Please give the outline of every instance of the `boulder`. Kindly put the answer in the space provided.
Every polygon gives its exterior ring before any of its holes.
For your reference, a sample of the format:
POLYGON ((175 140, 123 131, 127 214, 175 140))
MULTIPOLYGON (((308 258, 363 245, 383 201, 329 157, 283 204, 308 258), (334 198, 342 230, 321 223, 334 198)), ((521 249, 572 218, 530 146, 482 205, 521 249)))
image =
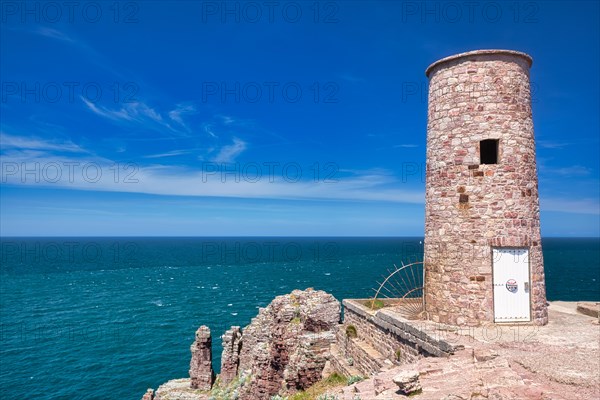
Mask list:
POLYGON ((420 375, 418 371, 412 370, 408 370, 400 372, 393 377, 393 382, 399 387, 399 392, 405 395, 410 395, 414 393, 420 392, 422 389, 419 379, 420 375))

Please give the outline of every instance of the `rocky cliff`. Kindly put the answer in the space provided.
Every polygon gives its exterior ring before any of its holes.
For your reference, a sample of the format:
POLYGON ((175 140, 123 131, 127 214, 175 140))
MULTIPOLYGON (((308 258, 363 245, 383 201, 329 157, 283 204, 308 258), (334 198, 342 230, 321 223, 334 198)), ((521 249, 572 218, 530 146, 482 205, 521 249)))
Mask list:
POLYGON ((234 326, 222 336, 223 342, 221 373, 214 382, 211 361, 211 340, 209 328, 204 326, 198 329, 195 340, 191 347, 190 378, 170 381, 158 388, 155 392, 150 388, 142 400, 169 400, 173 399, 202 400, 228 393, 241 400, 269 400, 273 395, 291 393, 306 389, 321 380, 324 367, 330 356, 330 346, 335 340, 335 330, 339 323, 341 309, 340 304, 333 296, 325 292, 308 289, 294 291, 290 294, 276 297, 266 308, 260 309, 259 313, 244 330, 234 326))
POLYGON ((301 291, 297 290, 288 295, 277 297, 267 308, 260 310, 259 315, 243 330, 242 343, 239 359, 239 372, 248 374, 250 378, 240 391, 242 399, 268 399, 281 391, 291 392, 308 388, 321 379, 321 373, 329 355, 329 346, 335 339, 334 331, 340 319, 340 304, 333 296, 324 292, 311 290, 301 291))
POLYGON ((221 374, 214 380, 211 358, 211 337, 209 327, 199 327, 191 347, 190 378, 172 380, 160 386, 156 391, 149 389, 141 400, 270 400, 275 395, 287 396, 297 391, 308 390, 288 399, 389 400, 412 398, 427 400, 489 399, 506 400, 585 400, 600 397, 600 335, 597 303, 592 305, 558 302, 550 304, 550 323, 544 327, 493 325, 479 329, 461 330, 455 327, 436 324, 433 328, 425 321, 399 320, 392 324, 393 309, 363 311, 350 307, 359 300, 346 301, 345 324, 338 324, 340 305, 332 296, 324 292, 307 289, 278 297, 243 329, 234 326, 222 336, 223 346, 221 374), (394 331, 402 337, 391 346, 393 351, 402 339, 408 341, 394 361, 383 354, 390 345, 394 331), (422 355, 404 360, 408 344, 427 350, 422 355), (379 365, 368 373, 358 370, 360 357, 370 358, 364 365, 379 365), (446 355, 430 347, 437 341, 437 350, 448 347, 447 339, 451 341, 453 350, 446 355), (349 346, 350 353, 341 352, 344 342, 349 346), (334 370, 347 376, 330 375, 334 370), (363 314, 363 324, 356 317, 363 314), (586 313, 577 311, 586 307, 586 313))

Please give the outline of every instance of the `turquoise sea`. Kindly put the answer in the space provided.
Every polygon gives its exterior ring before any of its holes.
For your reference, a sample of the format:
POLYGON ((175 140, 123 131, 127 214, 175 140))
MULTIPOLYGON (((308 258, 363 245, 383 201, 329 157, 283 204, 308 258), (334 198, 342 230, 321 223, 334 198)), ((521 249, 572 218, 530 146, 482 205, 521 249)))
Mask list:
MULTIPOLYGON (((338 298, 368 297, 380 279, 396 264, 422 259, 421 238, 28 238, 1 238, 0 299, 0 399, 96 399, 139 400, 148 387, 156 387, 167 380, 188 376, 189 348, 198 325, 207 324, 212 329, 215 366, 220 364, 220 335, 231 325, 245 326, 274 296, 288 293, 294 289, 311 287, 328 291, 338 298)), ((543 242, 548 300, 600 300, 600 238, 546 238, 543 242)))

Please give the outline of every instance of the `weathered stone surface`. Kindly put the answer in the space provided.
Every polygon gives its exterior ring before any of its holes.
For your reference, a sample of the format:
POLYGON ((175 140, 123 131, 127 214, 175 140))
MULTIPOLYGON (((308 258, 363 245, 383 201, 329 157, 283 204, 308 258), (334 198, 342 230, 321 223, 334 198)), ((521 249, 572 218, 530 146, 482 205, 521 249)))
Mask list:
POLYGON ((250 379, 240 390, 240 398, 250 400, 268 399, 281 391, 290 392, 307 388, 321 379, 324 366, 329 357, 329 347, 335 340, 334 330, 339 322, 340 314, 340 304, 333 296, 322 291, 309 289, 305 291, 295 290, 291 294, 275 298, 270 305, 259 311, 259 315, 243 330, 243 344, 240 355, 239 373, 249 373, 250 379))
POLYGON ((340 400, 353 400, 358 392, 362 400, 399 400, 408 398, 395 389, 380 391, 381 383, 390 382, 402 371, 418 371, 422 392, 413 398, 423 400, 491 399, 504 400, 584 400, 600 398, 600 331, 594 323, 597 319, 576 313, 576 303, 557 302, 549 305, 550 319, 546 326, 510 326, 496 325, 494 339, 490 340, 489 329, 483 327, 458 329, 452 343, 464 348, 447 357, 429 357, 421 358, 412 363, 379 373, 372 378, 331 392, 340 400))
POLYGON ((599 316, 600 310, 600 303, 585 302, 581 302, 577 304, 577 311, 585 315, 592 316, 590 317, 600 318, 599 316))
MULTIPOLYGON (((403 372, 418 371, 422 392, 414 398, 425 400, 453 399, 576 400, 600 399, 600 332, 596 324, 598 319, 579 314, 576 303, 554 302, 550 304, 550 322, 545 326, 511 326, 499 325, 456 328, 448 332, 448 326, 425 321, 420 325, 413 321, 404 321, 403 330, 411 334, 412 340, 427 340, 423 343, 443 343, 442 338, 451 342, 454 353, 441 357, 420 357, 412 359, 410 363, 397 366, 386 365, 370 379, 332 390, 339 400, 355 400, 357 395, 363 400, 397 400, 406 398, 394 383, 394 377, 403 372), (490 335, 492 326, 495 335, 490 335)), ((329 321, 322 326, 335 325, 339 309, 332 297, 321 291, 309 300, 282 296, 261 312, 250 326, 257 330, 253 336, 255 343, 262 343, 258 348, 273 356, 273 344, 278 343, 288 354, 287 363, 281 363, 283 370, 282 374, 274 373, 266 363, 277 359, 265 357, 260 362, 252 360, 261 350, 245 349, 250 372, 259 373, 254 378, 240 370, 234 387, 243 389, 227 393, 238 393, 244 399, 269 399, 264 387, 277 387, 293 391, 288 382, 299 382, 303 385, 314 381, 319 370, 322 376, 326 363, 331 365, 329 372, 342 371, 347 376, 364 375, 352 365, 342 365, 340 359, 345 359, 338 346, 344 329, 338 329, 338 343, 329 344, 332 331, 313 333, 299 328, 300 335, 275 336, 268 334, 270 328, 280 327, 279 332, 286 332, 281 326, 287 324, 300 325, 304 314, 289 319, 286 305, 315 304, 317 298, 323 303, 332 302, 319 321, 329 321), (263 370, 271 371, 271 375, 263 374, 263 370), (265 329, 262 335, 258 333, 261 327, 265 329)), ((221 388, 213 388, 213 393, 191 388, 191 379, 177 379, 159 386, 152 399, 150 389, 142 400, 204 400, 223 397, 221 388)), ((358 341, 365 334, 372 335, 372 343, 387 341, 384 330, 376 329, 369 331, 357 325, 358 341)), ((351 312, 346 314, 366 319, 369 313, 355 303, 351 312)), ((388 310, 382 309, 370 315, 382 313, 391 317, 388 310)))
POLYGON ((475 326, 494 321, 493 309, 492 247, 525 247, 529 249, 532 321, 539 325, 547 324, 547 312, 544 273, 540 231, 540 216, 534 135, 531 108, 531 92, 529 79, 530 57, 522 53, 498 50, 467 52, 439 61, 428 68, 429 86, 426 181, 426 214, 424 252, 426 275, 426 310, 433 321, 452 325, 475 326), (482 164, 480 158, 481 140, 498 140, 498 159, 496 164, 482 164))
POLYGON ((448 356, 459 348, 451 342, 452 334, 441 334, 437 329, 441 325, 428 321, 407 320, 403 315, 392 308, 383 308, 377 311, 371 310, 364 304, 366 300, 348 299, 343 301, 344 307, 344 323, 337 331, 337 338, 336 348, 340 354, 336 356, 335 365, 339 372, 344 372, 350 368, 346 360, 352 359, 353 369, 358 371, 360 375, 370 376, 380 371, 386 366, 386 362, 398 364, 411 363, 425 356, 448 356), (351 326, 357 337, 348 337, 347 330, 351 326))
POLYGON ((179 379, 171 380, 161 385, 156 391, 152 400, 208 400, 210 396, 207 392, 199 389, 195 389, 191 388, 191 379, 186 378, 184 379, 179 379))
POLYGON ((485 348, 477 348, 479 349, 474 349, 473 354, 474 359, 479 362, 483 362, 491 360, 497 357, 498 355, 497 353, 485 348))
POLYGON ((145 394, 143 396, 141 400, 154 400, 154 390, 150 388, 149 388, 145 394))
POLYGON ((398 387, 398 389, 401 394, 408 395, 421 391, 422 389, 419 379, 420 375, 418 371, 412 370, 404 370, 406 371, 401 371, 393 377, 393 381, 398 387))
POLYGON ((191 379, 190 383, 191 389, 210 390, 214 381, 214 373, 212 367, 212 341, 210 329, 206 326, 201 326, 196 332, 194 341, 190 349, 192 354, 190 362, 190 367, 189 374, 191 379))
POLYGON ((220 381, 222 385, 227 385, 235 379, 238 373, 239 357, 242 344, 242 334, 239 326, 233 326, 230 330, 226 331, 222 338, 222 344, 223 348, 221 360, 221 370, 219 376, 220 381))

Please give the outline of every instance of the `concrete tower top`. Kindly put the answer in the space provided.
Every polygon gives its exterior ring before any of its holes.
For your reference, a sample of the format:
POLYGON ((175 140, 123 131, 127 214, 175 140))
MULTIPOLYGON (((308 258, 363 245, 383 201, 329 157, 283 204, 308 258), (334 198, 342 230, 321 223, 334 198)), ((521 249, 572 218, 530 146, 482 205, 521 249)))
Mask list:
POLYGON ((521 57, 527 61, 529 67, 531 67, 533 61, 532 57, 525 53, 517 51, 512 50, 494 49, 490 49, 486 50, 478 50, 466 52, 458 54, 443 58, 433 63, 427 68, 425 74, 429 78, 433 71, 440 68, 441 66, 450 62, 455 61, 462 59, 473 59, 479 57, 477 56, 501 55, 521 57))

